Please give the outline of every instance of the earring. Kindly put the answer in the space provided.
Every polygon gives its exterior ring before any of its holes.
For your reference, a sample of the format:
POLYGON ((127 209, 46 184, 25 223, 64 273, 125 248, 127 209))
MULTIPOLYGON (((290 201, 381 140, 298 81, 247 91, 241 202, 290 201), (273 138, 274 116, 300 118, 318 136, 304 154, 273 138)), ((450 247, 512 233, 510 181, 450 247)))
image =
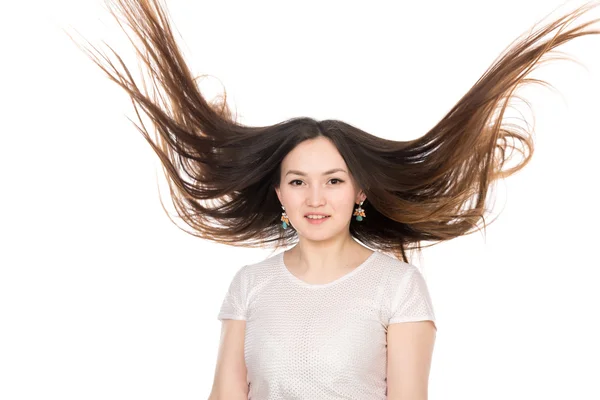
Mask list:
POLYGON ((283 229, 287 229, 289 224, 289 220, 287 214, 286 214, 284 206, 282 206, 283 211, 284 210, 281 217, 282 225, 283 229))
POLYGON ((364 211, 361 207, 364 202, 365 201, 361 201, 360 204, 357 209, 356 208, 353 215, 356 216, 356 220, 358 221, 362 221, 366 216, 364 211))

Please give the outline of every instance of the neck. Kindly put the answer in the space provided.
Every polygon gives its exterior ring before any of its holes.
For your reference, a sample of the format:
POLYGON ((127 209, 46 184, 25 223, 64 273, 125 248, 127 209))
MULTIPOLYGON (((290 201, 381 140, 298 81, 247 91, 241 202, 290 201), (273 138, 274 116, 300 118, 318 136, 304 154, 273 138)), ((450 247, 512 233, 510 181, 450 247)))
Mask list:
POLYGON ((364 258, 364 254, 371 251, 358 243, 350 237, 341 241, 334 243, 309 242, 301 240, 298 244, 291 249, 287 251, 289 259, 300 269, 308 272, 313 271, 318 272, 342 269, 352 265, 354 260, 364 258))

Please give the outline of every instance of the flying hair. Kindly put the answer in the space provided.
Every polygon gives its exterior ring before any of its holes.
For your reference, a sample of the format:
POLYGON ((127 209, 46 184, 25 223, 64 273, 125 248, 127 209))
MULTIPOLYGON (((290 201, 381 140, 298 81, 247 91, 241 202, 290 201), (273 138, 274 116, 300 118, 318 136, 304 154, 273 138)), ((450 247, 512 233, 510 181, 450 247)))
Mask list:
MULTIPOLYGON (((532 158, 534 147, 532 127, 508 123, 505 112, 519 98, 516 92, 525 85, 536 84, 551 87, 548 83, 530 76, 535 69, 550 61, 568 58, 554 49, 578 37, 600 33, 592 27, 599 19, 573 24, 577 20, 599 4, 588 3, 523 35, 508 46, 467 92, 430 130, 414 140, 398 141, 381 138, 342 121, 333 119, 319 120, 307 117, 296 117, 268 126, 247 126, 238 122, 228 106, 226 93, 210 102, 204 97, 174 38, 166 7, 157 0, 105 0, 110 12, 125 31, 127 25, 135 37, 128 37, 151 77, 152 91, 137 84, 120 56, 108 45, 117 63, 94 47, 80 46, 103 71, 131 97, 140 125, 134 123, 159 158, 169 186, 170 197, 177 213, 190 229, 185 232, 204 239, 234 246, 259 248, 288 246, 299 240, 295 229, 281 229, 281 207, 274 189, 279 186, 282 160, 295 146, 306 140, 325 136, 334 144, 346 163, 353 178, 368 197, 362 207, 368 217, 362 222, 351 220, 350 235, 371 248, 390 253, 408 263, 407 252, 417 250, 470 233, 496 220, 486 222, 486 203, 495 183, 521 170, 532 158), (140 109, 149 117, 155 130, 155 136, 151 135, 141 119, 140 109), (508 166, 517 153, 517 161, 508 166)), ((161 199, 161 205, 173 223, 180 227, 170 216, 161 199)))

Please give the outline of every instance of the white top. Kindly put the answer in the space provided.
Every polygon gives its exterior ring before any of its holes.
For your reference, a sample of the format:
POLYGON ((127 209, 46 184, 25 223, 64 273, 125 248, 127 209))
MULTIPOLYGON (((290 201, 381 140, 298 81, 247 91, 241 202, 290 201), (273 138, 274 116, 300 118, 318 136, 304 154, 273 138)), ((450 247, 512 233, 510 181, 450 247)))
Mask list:
POLYGON ((283 263, 283 252, 257 263, 243 266, 234 275, 218 315, 218 320, 229 319, 246 320, 244 353, 249 389, 248 400, 331 399, 386 399, 387 326, 392 323, 428 320, 435 321, 434 309, 426 283, 418 267, 376 250, 367 260, 347 274, 331 282, 323 284, 308 284, 292 274, 283 263))

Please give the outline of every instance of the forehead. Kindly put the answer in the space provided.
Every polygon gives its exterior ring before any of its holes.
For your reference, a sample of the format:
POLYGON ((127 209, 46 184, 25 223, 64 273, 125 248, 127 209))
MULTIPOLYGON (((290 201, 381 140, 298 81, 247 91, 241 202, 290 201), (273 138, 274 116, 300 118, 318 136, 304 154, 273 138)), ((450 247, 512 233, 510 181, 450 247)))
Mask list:
POLYGON ((336 168, 341 168, 346 169, 346 165, 343 158, 333 143, 328 138, 318 138, 303 141, 299 144, 286 155, 282 162, 282 167, 284 170, 291 169, 300 169, 306 172, 314 171, 319 172, 336 168))

